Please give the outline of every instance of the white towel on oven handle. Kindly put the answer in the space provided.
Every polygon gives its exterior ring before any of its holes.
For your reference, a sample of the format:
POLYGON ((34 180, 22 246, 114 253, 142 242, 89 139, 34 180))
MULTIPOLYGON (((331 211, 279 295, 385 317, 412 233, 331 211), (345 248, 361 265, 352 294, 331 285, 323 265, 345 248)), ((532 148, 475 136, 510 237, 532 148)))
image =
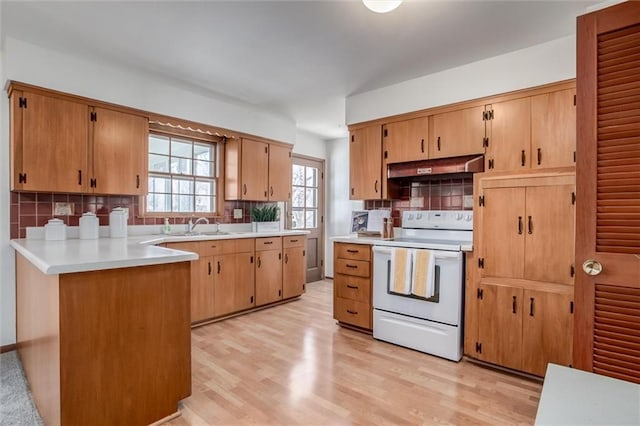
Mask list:
POLYGON ((435 286, 435 254, 433 250, 415 249, 417 250, 412 250, 413 268, 411 280, 411 294, 420 297, 428 299, 433 297, 436 291, 435 286))
POLYGON ((413 261, 412 250, 404 248, 391 248, 391 254, 389 284, 388 291, 394 293, 408 295, 411 293, 412 266, 413 261))

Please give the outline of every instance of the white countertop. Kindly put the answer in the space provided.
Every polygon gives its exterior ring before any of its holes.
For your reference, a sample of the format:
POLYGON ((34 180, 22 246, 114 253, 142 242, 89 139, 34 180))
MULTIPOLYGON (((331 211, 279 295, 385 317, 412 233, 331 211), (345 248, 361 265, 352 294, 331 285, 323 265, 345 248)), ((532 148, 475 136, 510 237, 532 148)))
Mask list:
POLYGON ((197 241, 265 237, 308 234, 308 231, 281 231, 276 233, 259 233, 247 232, 218 235, 181 236, 177 235, 140 235, 117 239, 103 238, 92 240, 69 239, 62 241, 47 241, 40 239, 23 239, 11 240, 10 245, 45 274, 59 274, 121 268, 197 260, 199 256, 195 253, 160 247, 154 245, 169 242, 197 241))
POLYGON ((640 425, 640 385, 554 364, 548 364, 535 424, 540 426, 547 425, 640 425))
MULTIPOLYGON (((382 246, 397 246, 398 242, 393 239, 385 239, 373 237, 360 237, 356 235, 349 235, 347 236, 339 236, 330 238, 332 241, 337 242, 355 244, 364 244, 382 246)), ((401 246, 411 248, 423 248, 425 244, 417 242, 411 242, 403 241, 401 246)), ((473 251, 473 244, 461 246, 461 250, 465 252, 469 252, 473 251)))

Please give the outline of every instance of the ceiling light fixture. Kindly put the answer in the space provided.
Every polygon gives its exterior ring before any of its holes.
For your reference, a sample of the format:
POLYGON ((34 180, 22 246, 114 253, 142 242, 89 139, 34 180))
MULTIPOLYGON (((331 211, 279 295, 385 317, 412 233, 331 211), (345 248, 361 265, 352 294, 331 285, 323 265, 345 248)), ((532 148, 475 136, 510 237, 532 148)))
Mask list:
POLYGON ((397 8, 402 2, 402 0, 362 0, 364 5, 370 10, 377 13, 386 13, 391 11, 397 8))

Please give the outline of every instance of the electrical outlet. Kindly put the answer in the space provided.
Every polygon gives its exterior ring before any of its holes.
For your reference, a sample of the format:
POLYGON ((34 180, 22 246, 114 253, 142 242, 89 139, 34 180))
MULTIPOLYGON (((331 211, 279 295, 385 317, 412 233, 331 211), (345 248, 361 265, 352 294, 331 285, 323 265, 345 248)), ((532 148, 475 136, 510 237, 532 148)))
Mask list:
POLYGON ((74 215, 74 203, 73 203, 56 202, 54 208, 54 216, 70 216, 74 215))
POLYGON ((241 219, 243 216, 243 210, 241 209, 234 209, 233 212, 233 218, 236 219, 241 219))
POLYGON ((473 196, 471 195, 467 195, 463 196, 463 208, 473 208, 473 196))

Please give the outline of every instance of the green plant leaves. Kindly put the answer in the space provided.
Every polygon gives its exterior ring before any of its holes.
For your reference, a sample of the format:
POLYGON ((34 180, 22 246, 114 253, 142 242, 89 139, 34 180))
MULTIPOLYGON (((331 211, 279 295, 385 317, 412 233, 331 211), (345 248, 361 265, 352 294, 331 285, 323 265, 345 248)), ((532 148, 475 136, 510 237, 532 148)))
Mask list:
POLYGON ((277 219, 279 209, 278 209, 277 205, 265 205, 261 207, 252 207, 251 212, 252 221, 257 222, 269 222, 276 221, 277 219))

